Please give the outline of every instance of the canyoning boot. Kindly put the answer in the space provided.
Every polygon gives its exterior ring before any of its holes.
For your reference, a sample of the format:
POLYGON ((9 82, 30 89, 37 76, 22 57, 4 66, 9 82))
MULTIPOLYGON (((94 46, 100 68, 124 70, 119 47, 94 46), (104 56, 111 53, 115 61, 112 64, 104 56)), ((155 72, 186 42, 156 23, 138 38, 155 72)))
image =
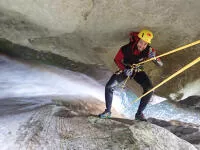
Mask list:
POLYGON ((147 120, 144 115, 143 113, 139 114, 136 113, 135 116, 135 120, 143 121, 147 121, 147 120))
POLYGON ((111 116, 111 112, 104 111, 104 112, 98 115, 100 119, 101 118, 104 119, 112 117, 111 116))

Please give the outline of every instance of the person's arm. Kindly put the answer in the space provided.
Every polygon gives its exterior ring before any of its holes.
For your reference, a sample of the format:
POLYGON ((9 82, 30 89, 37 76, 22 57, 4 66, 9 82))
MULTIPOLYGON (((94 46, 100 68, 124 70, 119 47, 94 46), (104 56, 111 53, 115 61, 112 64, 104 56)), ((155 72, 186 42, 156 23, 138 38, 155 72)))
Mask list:
POLYGON ((124 58, 124 55, 121 48, 120 49, 116 55, 114 59, 114 61, 120 70, 124 70, 125 68, 124 64, 122 63, 124 58))
MULTIPOLYGON (((156 53, 155 49, 150 47, 149 50, 148 58, 152 58, 156 57, 156 53)), ((163 64, 163 63, 160 58, 156 58, 152 61, 158 66, 161 66, 162 68, 163 64)))
POLYGON ((119 68, 119 69, 123 71, 126 76, 129 77, 133 75, 133 70, 130 68, 127 69, 124 65, 123 63, 124 57, 124 55, 122 51, 122 47, 118 52, 114 59, 114 60, 116 64, 119 68))

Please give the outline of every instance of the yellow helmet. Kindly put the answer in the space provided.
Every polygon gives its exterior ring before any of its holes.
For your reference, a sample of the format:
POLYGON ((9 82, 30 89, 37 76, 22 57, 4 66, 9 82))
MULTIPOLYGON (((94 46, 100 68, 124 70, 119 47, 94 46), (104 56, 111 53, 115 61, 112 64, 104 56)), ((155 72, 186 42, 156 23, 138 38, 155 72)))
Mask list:
POLYGON ((138 35, 138 37, 148 43, 151 43, 151 41, 153 38, 153 33, 151 31, 144 29, 145 30, 141 30, 138 35))

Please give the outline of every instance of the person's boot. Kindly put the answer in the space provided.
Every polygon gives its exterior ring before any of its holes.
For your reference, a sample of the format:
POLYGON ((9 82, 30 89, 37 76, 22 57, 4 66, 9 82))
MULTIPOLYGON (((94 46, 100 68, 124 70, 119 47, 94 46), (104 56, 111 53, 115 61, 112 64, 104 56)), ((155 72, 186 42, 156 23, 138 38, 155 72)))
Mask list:
POLYGON ((105 111, 97 116, 99 116, 99 118, 105 119, 106 118, 110 118, 111 116, 111 112, 105 111))
POLYGON ((137 112, 135 115, 135 119, 138 120, 143 121, 147 121, 147 120, 144 115, 143 113, 138 114, 137 112))

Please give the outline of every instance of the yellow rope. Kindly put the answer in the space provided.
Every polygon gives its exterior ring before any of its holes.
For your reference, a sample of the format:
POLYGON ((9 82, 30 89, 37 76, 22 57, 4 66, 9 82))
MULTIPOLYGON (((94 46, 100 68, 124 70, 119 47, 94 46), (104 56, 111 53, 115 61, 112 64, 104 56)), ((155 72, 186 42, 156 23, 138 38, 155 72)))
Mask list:
POLYGON ((187 69, 194 65, 200 61, 200 57, 199 57, 193 61, 185 66, 181 69, 179 70, 175 73, 170 76, 159 84, 144 94, 138 98, 132 101, 131 103, 133 103, 139 100, 143 97, 145 96, 159 87, 165 83, 173 78, 187 69))
MULTIPOLYGON (((131 78, 128 76, 122 86, 122 88, 125 88, 127 81, 131 78)), ((131 71, 133 72, 136 66, 133 66, 132 64, 131 71)), ((136 73, 136 71, 134 75, 135 77, 136 73)))
POLYGON ((154 59, 158 58, 171 54, 184 49, 198 44, 200 43, 200 40, 196 41, 192 43, 186 45, 175 49, 160 55, 155 57, 139 63, 136 65, 140 65, 143 64, 152 60, 156 60, 154 59))
MULTIPOLYGON (((200 43, 200 40, 198 40, 196 41, 181 47, 175 49, 160 55, 153 58, 147 60, 139 63, 137 64, 133 64, 131 69, 133 70, 136 66, 140 65, 145 63, 156 59, 157 58, 158 58, 171 54, 184 49, 198 44, 200 43)), ((131 77, 127 77, 123 85, 123 89, 124 88, 127 82, 130 78, 131 77)))

